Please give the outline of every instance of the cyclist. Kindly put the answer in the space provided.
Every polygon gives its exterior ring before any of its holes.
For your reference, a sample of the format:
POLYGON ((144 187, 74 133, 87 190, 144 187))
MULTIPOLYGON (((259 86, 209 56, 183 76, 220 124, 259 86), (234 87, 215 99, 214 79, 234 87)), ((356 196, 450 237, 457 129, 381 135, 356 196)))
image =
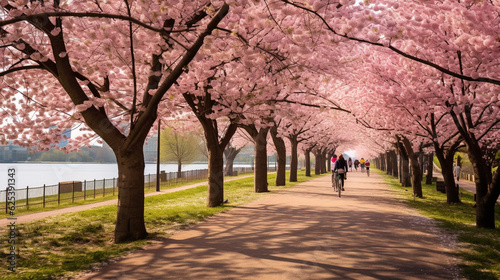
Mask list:
POLYGON ((365 159, 363 158, 361 158, 359 162, 360 162, 361 172, 364 172, 365 170, 365 159))
POLYGON ((348 166, 347 162, 344 158, 342 154, 341 153, 335 163, 335 165, 333 170, 334 174, 337 171, 340 176, 341 181, 342 191, 344 191, 344 181, 346 178, 346 174, 348 171, 348 166))
POLYGON ((369 172, 370 164, 369 160, 366 160, 365 162, 365 166, 367 174, 367 176, 369 176, 369 172))

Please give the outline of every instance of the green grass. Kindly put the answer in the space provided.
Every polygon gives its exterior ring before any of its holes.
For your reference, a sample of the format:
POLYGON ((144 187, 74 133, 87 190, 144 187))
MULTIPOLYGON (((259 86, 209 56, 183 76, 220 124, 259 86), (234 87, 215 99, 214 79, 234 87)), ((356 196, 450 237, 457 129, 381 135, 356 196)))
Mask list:
MULTIPOLYGON (((43 207, 43 200, 41 197, 35 198, 30 198, 28 201, 28 207, 26 207, 26 199, 16 200, 16 215, 34 213, 64 208, 115 199, 118 197, 118 192, 116 187, 113 192, 112 188, 106 188, 104 195, 102 189, 90 190, 86 190, 85 195, 83 191, 73 193, 62 193, 58 199, 58 195, 54 195, 46 196, 45 201, 45 207, 43 207)), ((160 189, 163 190, 169 189, 185 185, 198 183, 207 181, 205 179, 200 179, 196 180, 192 180, 188 182, 178 182, 180 183, 165 182, 160 184, 160 189)), ((156 192, 156 185, 153 183, 145 183, 145 193, 156 192)), ((10 217, 9 213, 5 213, 5 204, 2 202, 0 212, 0 218, 10 217)))
MULTIPOLYGON (((146 227, 149 233, 148 239, 140 241, 117 244, 113 244, 113 235, 117 206, 105 206, 79 212, 61 215, 30 223, 18 225, 17 244, 19 257, 16 272, 9 272, 7 263, 8 253, 8 234, 7 229, 0 229, 0 244, 5 244, 0 250, 0 279, 16 280, 21 279, 57 279, 63 276, 70 276, 83 270, 87 270, 107 260, 124 254, 129 251, 141 249, 152 241, 168 238, 172 233, 189 225, 203 220, 207 217, 259 198, 269 193, 254 193, 253 177, 224 182, 224 197, 230 201, 222 206, 212 208, 206 207, 207 197, 207 185, 167 194, 152 196, 145 198, 145 219, 146 227)), ((286 187, 274 187, 275 174, 268 175, 269 188, 271 192, 281 190, 316 177, 305 177, 303 172, 299 172, 298 183, 287 183, 286 187)))
MULTIPOLYGON (((475 204, 473 194, 465 190, 461 190, 461 197, 462 203, 458 204, 450 204, 446 203, 446 195, 440 192, 436 191, 435 185, 422 185, 424 197, 422 199, 414 198, 408 188, 404 188, 399 184, 398 180, 377 170, 377 172, 384 175, 386 181, 405 201, 410 206, 418 210, 425 216, 435 219, 442 228, 447 232, 456 236, 459 243, 456 253, 460 260, 458 264, 462 271, 462 275, 468 279, 473 280, 489 280, 500 279, 500 229, 480 229, 475 226, 475 221, 476 217, 474 205, 475 204)), ((497 227, 500 223, 500 206, 496 205, 495 210, 495 219, 497 227)))

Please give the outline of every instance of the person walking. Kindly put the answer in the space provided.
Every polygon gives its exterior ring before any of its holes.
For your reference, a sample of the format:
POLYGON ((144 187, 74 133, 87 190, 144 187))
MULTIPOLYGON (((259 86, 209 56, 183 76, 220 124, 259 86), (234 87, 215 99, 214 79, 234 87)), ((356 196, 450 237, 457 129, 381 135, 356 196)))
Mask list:
POLYGON ((348 163, 349 169, 352 169, 352 163, 353 165, 352 158, 349 158, 348 163))
POLYGON ((334 174, 337 171, 340 176, 342 191, 344 191, 344 182, 346 179, 346 174, 348 171, 348 166, 347 162, 344 158, 342 154, 341 153, 335 163, 335 165, 333 170, 334 174))
POLYGON ((370 176, 369 172, 370 164, 369 160, 366 160, 364 164, 365 164, 366 172, 367 172, 367 176, 370 176))
POLYGON ((461 169, 459 165, 456 165, 454 168, 453 173, 454 171, 454 175, 457 179, 457 181, 459 181, 460 175, 460 169, 461 169))

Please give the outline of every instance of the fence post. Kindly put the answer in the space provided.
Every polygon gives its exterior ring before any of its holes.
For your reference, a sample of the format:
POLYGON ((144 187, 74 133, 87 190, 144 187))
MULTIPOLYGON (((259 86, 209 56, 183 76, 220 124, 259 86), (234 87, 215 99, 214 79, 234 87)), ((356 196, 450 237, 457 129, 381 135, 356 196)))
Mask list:
POLYGON ((113 176, 113 197, 115 194, 115 179, 113 176))
POLYGON ((105 179, 103 179, 103 197, 105 197, 105 179))
POLYGON ((43 201, 42 205, 43 203, 43 208, 45 208, 45 204, 46 200, 45 202, 46 190, 46 186, 44 183, 43 188, 43 201))
POLYGON ((96 186, 96 179, 94 179, 94 183, 93 194, 95 200, 95 196, 96 190, 95 192, 96 186))
POLYGON ((29 208, 29 186, 27 186, 26 191, 26 207, 28 211, 29 208))
POLYGON ((75 185, 75 181, 73 181, 72 186, 72 203, 74 203, 74 199, 75 185))
POLYGON ((58 205, 60 205, 60 195, 61 191, 60 193, 61 188, 61 184, 59 181, 58 186, 58 205))
POLYGON ((86 200, 86 180, 84 180, 84 200, 86 200))

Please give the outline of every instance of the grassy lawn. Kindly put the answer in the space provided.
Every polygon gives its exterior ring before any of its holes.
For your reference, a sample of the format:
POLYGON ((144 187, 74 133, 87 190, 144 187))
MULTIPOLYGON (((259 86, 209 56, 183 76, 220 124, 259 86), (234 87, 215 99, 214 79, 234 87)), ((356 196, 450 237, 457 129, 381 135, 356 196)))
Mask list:
MULTIPOLYGON (((140 249, 153 241, 168 238, 172 233, 189 225, 200 221, 209 216, 257 199, 269 193, 255 193, 253 187, 253 177, 227 182, 224 185, 225 198, 230 202, 219 207, 212 208, 206 207, 207 191, 207 186, 202 186, 182 191, 154 196, 145 198, 145 223, 150 236, 145 240, 120 244, 113 244, 113 235, 117 206, 104 206, 85 211, 61 215, 34 222, 18 225, 17 240, 18 255, 16 272, 9 272, 7 263, 8 253, 8 229, 0 229, 0 243, 5 245, 0 250, 0 279, 57 279, 64 275, 68 277, 83 270, 87 270, 111 258, 119 256, 131 251, 140 249)), ((317 176, 305 177, 303 172, 299 172, 298 183, 287 183, 286 187, 274 187, 275 174, 268 175, 269 188, 271 192, 280 190, 311 179, 317 176)))
POLYGON ((460 261, 458 265, 462 269, 462 273, 467 279, 474 280, 490 280, 500 279, 500 230, 498 226, 500 223, 500 206, 497 205, 495 209, 495 218, 497 229, 492 230, 484 229, 480 229, 475 226, 475 217, 474 199, 473 194, 465 190, 461 190, 461 204, 446 204, 446 195, 440 192, 436 191, 435 185, 430 185, 422 184, 424 199, 414 199, 409 188, 403 188, 395 178, 377 170, 376 171, 385 177, 386 183, 390 184, 397 193, 403 197, 408 205, 419 210, 424 215, 432 218, 438 221, 438 225, 443 228, 446 232, 457 236, 458 246, 456 254, 460 261))
MULTIPOLYGON (((50 195, 45 197, 45 207, 43 207, 43 199, 40 197, 34 198, 30 198, 26 204, 26 199, 22 199, 16 200, 16 215, 19 215, 46 211, 81 205, 89 204, 97 202, 115 199, 118 197, 118 193, 117 188, 107 188, 103 192, 103 188, 95 190, 87 190, 84 196, 84 192, 66 193, 62 193, 59 198, 58 195, 50 195), (29 207, 26 207, 27 203, 29 207)), ((189 183, 183 182, 176 183, 166 182, 160 184, 160 190, 164 190, 182 186, 184 185, 205 182, 206 179, 190 180, 189 183)), ((156 185, 153 183, 145 183, 145 193, 156 192, 156 185)), ((4 210, 5 202, 0 203, 3 208, 0 211, 0 218, 5 218, 11 216, 4 210)))

